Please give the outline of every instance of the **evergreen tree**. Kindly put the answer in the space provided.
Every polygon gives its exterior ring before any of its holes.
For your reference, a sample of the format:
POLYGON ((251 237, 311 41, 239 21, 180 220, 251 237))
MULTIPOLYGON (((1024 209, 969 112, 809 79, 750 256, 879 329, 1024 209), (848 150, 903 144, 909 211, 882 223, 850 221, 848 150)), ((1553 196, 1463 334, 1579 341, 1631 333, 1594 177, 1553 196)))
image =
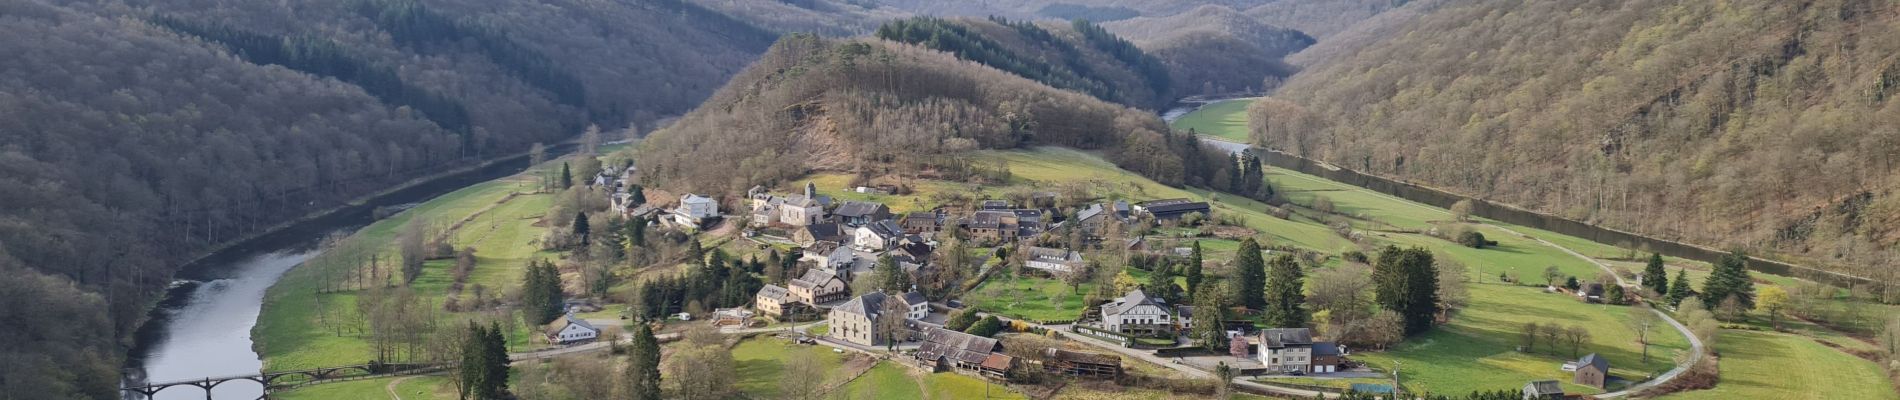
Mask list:
POLYGON ((1202 248, 1199 242, 1195 241, 1191 246, 1192 251, 1186 269, 1183 273, 1185 278, 1186 290, 1190 295, 1198 295, 1204 278, 1202 269, 1203 261, 1203 257, 1202 248))
POLYGON ((1193 325, 1190 335, 1199 345, 1208 350, 1217 352, 1229 345, 1225 337, 1224 330, 1222 323, 1227 317, 1228 299, 1218 285, 1210 284, 1204 286, 1193 295, 1193 325))
POLYGON ((1250 237, 1241 241, 1235 263, 1235 281, 1236 299, 1242 307, 1252 310, 1262 309, 1267 304, 1264 297, 1265 275, 1265 265, 1259 244, 1254 239, 1250 237))
POLYGON ((1653 253, 1647 263, 1642 276, 1642 280, 1643 286, 1652 290, 1656 293, 1661 294, 1668 293, 1670 289, 1663 258, 1659 254, 1653 253))
POLYGON ((629 187, 628 192, 630 196, 629 203, 630 208, 634 207, 638 207, 644 204, 646 200, 644 195, 644 191, 642 186, 638 184, 631 184, 629 187))
POLYGON ((1375 301, 1381 308, 1393 311, 1404 318, 1406 335, 1416 334, 1430 328, 1438 311, 1437 276, 1432 253, 1422 248, 1399 249, 1395 246, 1389 246, 1381 251, 1374 266, 1373 276, 1375 301))
POLYGON ((1743 309, 1752 309, 1754 305, 1754 290, 1753 283, 1746 268, 1746 255, 1736 250, 1718 260, 1709 276, 1703 283, 1702 298, 1704 304, 1720 304, 1724 299, 1735 297, 1743 309))
POLYGON ((947 329, 959 331, 966 330, 977 322, 979 318, 974 308, 968 308, 952 313, 949 317, 944 326, 947 329))
POLYGON ((1679 306, 1682 300, 1690 296, 1690 288, 1686 274, 1686 269, 1679 269, 1679 272, 1671 284, 1667 293, 1667 300, 1671 306, 1679 306))
POLYGON ((660 346, 649 325, 643 321, 636 324, 629 350, 630 364, 626 371, 629 387, 628 400, 661 400, 660 346))
POLYGON ((1293 328, 1305 327, 1311 318, 1309 312, 1304 306, 1304 273, 1298 261, 1290 254, 1282 254, 1274 259, 1269 265, 1265 293, 1267 304, 1265 312, 1265 321, 1270 327, 1293 328))
POLYGON ((1227 186, 1228 191, 1238 193, 1243 187, 1244 178, 1243 175, 1245 172, 1242 168, 1242 164, 1237 155, 1230 153, 1228 157, 1227 164, 1234 172, 1228 175, 1229 179, 1227 186))
POLYGON ((591 229, 585 211, 577 213, 572 224, 572 235, 578 239, 581 246, 586 246, 589 242, 589 237, 591 229))
POLYGON ((462 353, 456 369, 458 382, 459 399, 480 398, 486 386, 486 367, 489 363, 484 360, 487 355, 485 348, 486 335, 484 328, 474 322, 470 321, 464 335, 462 353))
POLYGON ((482 359, 486 362, 485 375, 485 384, 489 387, 485 392, 493 394, 493 397, 484 397, 496 399, 505 398, 507 393, 510 359, 506 345, 506 341, 498 322, 491 322, 490 326, 486 331, 485 340, 482 347, 486 354, 482 359))
POLYGON ((559 180, 560 187, 564 189, 568 188, 572 186, 572 175, 570 167, 567 162, 563 162, 559 180))
POLYGON ((525 317, 531 325, 539 325, 548 323, 562 314, 564 304, 560 278, 556 269, 551 263, 537 260, 531 262, 524 272, 521 300, 525 317))
POLYGON ((892 256, 887 254, 880 257, 877 266, 880 280, 878 286, 882 290, 894 293, 903 293, 908 291, 912 284, 909 273, 904 272, 892 256))
POLYGON ((1143 285, 1149 295, 1163 300, 1172 304, 1180 301, 1182 289, 1175 282, 1172 270, 1165 265, 1161 265, 1154 268, 1147 283, 1143 285))
POLYGON ((698 266, 705 266, 705 258, 704 251, 701 244, 697 238, 688 238, 688 245, 686 253, 688 263, 698 266))

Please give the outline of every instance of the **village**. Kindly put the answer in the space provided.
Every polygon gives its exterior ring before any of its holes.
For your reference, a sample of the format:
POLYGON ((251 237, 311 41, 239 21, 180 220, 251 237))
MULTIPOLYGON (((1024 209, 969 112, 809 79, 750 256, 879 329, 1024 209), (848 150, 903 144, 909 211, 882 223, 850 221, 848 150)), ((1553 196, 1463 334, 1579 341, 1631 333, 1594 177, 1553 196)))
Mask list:
MULTIPOLYGON (((1045 375, 1112 382, 1124 379, 1127 362, 1160 365, 1191 377, 1211 377, 1232 382, 1243 391, 1278 396, 1335 395, 1343 391, 1332 385, 1264 384, 1260 377, 1353 381, 1343 393, 1394 394, 1398 373, 1374 370, 1352 359, 1350 349, 1303 326, 1270 326, 1261 319, 1262 311, 1231 304, 1213 320, 1196 320, 1196 310, 1173 284, 1142 283, 1090 305, 1068 319, 1036 320, 1009 317, 1006 310, 984 310, 961 298, 932 298, 913 283, 946 268, 974 268, 977 283, 995 273, 1016 273, 1073 283, 1095 274, 1092 256, 1138 257, 1155 264, 1178 264, 1202 259, 1198 241, 1148 239, 1160 229, 1218 223, 1209 203, 1182 198, 1092 201, 1060 207, 1057 192, 1035 192, 1021 202, 983 198, 968 205, 898 213, 878 202, 836 199, 808 181, 798 193, 778 193, 756 186, 738 200, 687 193, 667 207, 633 199, 643 192, 630 182, 636 167, 602 171, 592 182, 608 194, 611 210, 620 217, 685 234, 736 233, 738 241, 765 249, 786 249, 798 266, 783 284, 766 284, 752 296, 749 306, 667 314, 670 324, 705 324, 726 333, 772 335, 795 343, 898 360, 926 372, 955 372, 1001 384, 1035 382, 1045 375), (948 266, 941 262, 946 240, 972 244, 970 251, 982 255, 976 265, 948 266), (1036 348, 1010 348, 995 336, 1005 332, 1054 338, 1070 345, 1017 341, 1036 348), (901 274, 908 287, 892 289, 890 274, 901 274)), ((569 346, 593 343, 604 330, 571 313, 544 329, 548 343, 569 346)), ((1607 388, 1610 364, 1593 353, 1561 365, 1573 385, 1607 388)), ((1564 384, 1553 380, 1527 381, 1520 390, 1524 399, 1565 399, 1564 384)), ((1583 288, 1549 288, 1575 294, 1581 302, 1604 302, 1603 284, 1592 283, 1583 288)), ((837 188, 850 193, 888 194, 903 189, 884 185, 837 188)))

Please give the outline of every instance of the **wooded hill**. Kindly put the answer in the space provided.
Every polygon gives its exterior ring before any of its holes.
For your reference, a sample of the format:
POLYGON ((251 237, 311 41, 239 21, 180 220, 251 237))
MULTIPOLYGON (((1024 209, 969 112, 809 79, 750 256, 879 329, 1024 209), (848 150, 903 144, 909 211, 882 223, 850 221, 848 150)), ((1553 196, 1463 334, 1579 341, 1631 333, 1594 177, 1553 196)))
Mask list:
POLYGON ((590 122, 613 129, 690 109, 768 46, 776 36, 715 12, 673 0, 632 3, 360 0, 264 2, 180 0, 17 1, 0 3, 0 104, 0 275, 0 350, 0 398, 116 398, 119 360, 127 337, 182 263, 213 245, 421 176, 575 135, 590 122))
POLYGON ((1109 30, 1134 42, 1168 66, 1175 89, 1175 95, 1212 94, 1239 92, 1254 92, 1269 89, 1263 82, 1270 78, 1276 82, 1294 73, 1296 69, 1280 60, 1286 56, 1304 49, 1315 43, 1315 39, 1299 31, 1273 26, 1224 6, 1206 5, 1183 13, 1162 17, 1143 17, 1102 24, 1109 30))
POLYGON ((959 58, 984 64, 1058 88, 1077 91, 1105 100, 1142 108, 1158 109, 1173 101, 1170 71, 1162 62, 1128 42, 1089 22, 1080 20, 1069 23, 1014 21, 997 16, 985 19, 917 17, 889 22, 877 29, 876 38, 913 44, 954 54, 959 58))
POLYGON ((785 38, 703 105, 668 128, 655 132, 635 150, 646 184, 670 190, 720 194, 740 193, 754 184, 774 185, 815 170, 854 171, 869 175, 898 174, 957 180, 977 177, 986 166, 971 164, 960 155, 967 150, 1052 145, 1101 150, 1120 166, 1172 185, 1204 185, 1230 166, 1225 155, 1182 134, 1172 134, 1152 113, 1105 102, 1075 92, 1059 90, 942 52, 876 39, 831 40, 796 34, 785 38))
POLYGON ((1866 0, 1682 2, 1661 0, 1546 2, 1470 0, 1444 2, 1391 25, 1392 34, 1374 38, 1306 66, 1272 100, 1259 102, 1251 112, 1255 142, 1375 173, 1415 181, 1621 229, 1719 247, 1735 246, 1892 282, 1900 226, 1900 64, 1900 3, 1866 0))
POLYGON ((1385 12, 1405 5, 1414 0, 1335 0, 1321 1, 1299 0, 1274 0, 1244 10, 1244 14, 1267 24, 1295 29, 1315 38, 1325 39, 1385 12))

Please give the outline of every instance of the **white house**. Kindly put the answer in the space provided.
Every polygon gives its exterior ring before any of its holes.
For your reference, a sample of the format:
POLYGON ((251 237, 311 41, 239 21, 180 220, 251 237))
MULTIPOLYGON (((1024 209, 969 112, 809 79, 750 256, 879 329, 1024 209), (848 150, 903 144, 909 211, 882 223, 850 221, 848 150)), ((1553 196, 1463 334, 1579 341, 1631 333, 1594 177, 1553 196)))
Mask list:
POLYGON ((819 269, 827 270, 835 272, 842 271, 848 271, 855 261, 855 253, 848 247, 836 242, 826 241, 818 241, 803 250, 803 259, 814 261, 819 269))
POLYGON ((862 250, 873 252, 881 252, 887 250, 896 245, 899 240, 903 238, 904 231, 893 222, 888 220, 884 220, 858 227, 854 232, 854 246, 862 250))
POLYGON ((550 324, 544 333, 551 344, 567 344, 594 340, 600 334, 599 330, 584 320, 573 315, 569 314, 564 317, 550 324))
POLYGON ((1262 330, 1259 344, 1260 348, 1258 355, 1259 360, 1271 372, 1294 372, 1309 373, 1314 372, 1312 368, 1314 343, 1309 328, 1273 328, 1262 330))
POLYGON ((679 206, 670 213, 673 218, 674 223, 681 226, 698 227, 705 219, 719 217, 717 202, 710 198, 692 194, 686 194, 681 197, 679 206))
POLYGON ((1150 335, 1173 331, 1172 316, 1168 307, 1164 301, 1150 297, 1138 288, 1123 296, 1101 306, 1102 324, 1104 329, 1125 334, 1150 335))
POLYGON ((905 305, 907 310, 905 318, 908 320, 920 320, 926 317, 929 313, 929 306, 926 297, 916 290, 902 294, 904 295, 895 297, 905 305))
POLYGON ((1053 273, 1074 271, 1083 267, 1083 259, 1080 253, 1063 249, 1049 248, 1032 246, 1025 249, 1026 255, 1025 267, 1053 273))

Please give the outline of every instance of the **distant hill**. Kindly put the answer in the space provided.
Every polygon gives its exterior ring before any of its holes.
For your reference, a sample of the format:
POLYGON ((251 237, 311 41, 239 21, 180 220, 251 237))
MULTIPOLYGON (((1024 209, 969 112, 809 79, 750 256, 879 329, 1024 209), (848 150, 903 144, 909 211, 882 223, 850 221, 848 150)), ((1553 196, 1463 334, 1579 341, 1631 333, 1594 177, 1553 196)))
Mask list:
POLYGON ((1067 21, 1079 18, 1102 22, 1144 16, 1163 16, 1176 14, 1204 5, 1219 5, 1237 9, 1246 9, 1282 0, 1040 0, 992 0, 970 1, 918 0, 852 0, 862 2, 872 2, 885 6, 912 12, 919 15, 984 17, 997 16, 1013 19, 1049 18, 1067 21))
POLYGON ((730 16, 676 0, 631 2, 543 1, 412 1, 14 0, 0 6, 0 136, 0 275, 0 321, 0 394, 0 398, 115 398, 122 339, 134 329, 181 263, 214 246, 421 176, 574 136, 591 123, 613 130, 688 111, 768 47, 777 35, 730 16))
POLYGON ((1275 95, 1279 101, 1260 101, 1253 112, 1255 142, 1358 168, 1622 229, 1719 247, 1737 247, 1891 281, 1900 276, 1893 266, 1900 234, 1900 80, 1900 6, 1890 2, 1730 1, 1519 2, 1521 1, 1449 1, 1426 8, 1381 28, 1393 33, 1344 43, 1331 56, 1309 63, 1275 95))
POLYGON ((1254 92, 1270 89, 1262 82, 1270 78, 1276 81, 1297 71, 1280 59, 1316 43, 1313 38, 1298 31, 1269 25, 1225 6, 1205 5, 1186 12, 1163 17, 1143 17, 1107 23, 1102 26, 1117 34, 1130 39, 1168 65, 1176 86, 1176 95, 1254 92))
POLYGON ((1245 14, 1267 24, 1295 29, 1322 40, 1348 29, 1358 23, 1390 10, 1404 5, 1415 0, 1334 0, 1322 1, 1300 0, 1275 0, 1244 10, 1245 14))
POLYGON ((884 7, 872 1, 860 0, 787 0, 765 1, 691 0, 695 4, 748 22, 761 28, 782 33, 812 33, 830 37, 843 37, 869 34, 884 22, 911 16, 909 12, 890 7, 884 7))
POLYGON ((1154 114, 1046 86, 1005 72, 920 47, 872 39, 835 40, 799 34, 785 38, 700 107, 671 126, 652 134, 635 152, 647 184, 675 191, 738 193, 755 184, 772 185, 817 170, 852 171, 869 175, 901 174, 957 180, 975 178, 992 166, 972 165, 962 156, 967 150, 1052 145, 1101 150, 1107 158, 1128 169, 1169 184, 1202 185, 1218 173, 1226 156, 1185 136, 1171 133, 1154 114))
POLYGON ((1078 91, 1105 100, 1148 109, 1159 109, 1173 100, 1170 72, 1162 62, 1129 42, 1087 21, 1067 23, 1014 21, 997 16, 985 19, 917 17, 889 22, 879 28, 876 34, 878 38, 917 45, 954 54, 959 58, 984 64, 1058 88, 1078 91))

